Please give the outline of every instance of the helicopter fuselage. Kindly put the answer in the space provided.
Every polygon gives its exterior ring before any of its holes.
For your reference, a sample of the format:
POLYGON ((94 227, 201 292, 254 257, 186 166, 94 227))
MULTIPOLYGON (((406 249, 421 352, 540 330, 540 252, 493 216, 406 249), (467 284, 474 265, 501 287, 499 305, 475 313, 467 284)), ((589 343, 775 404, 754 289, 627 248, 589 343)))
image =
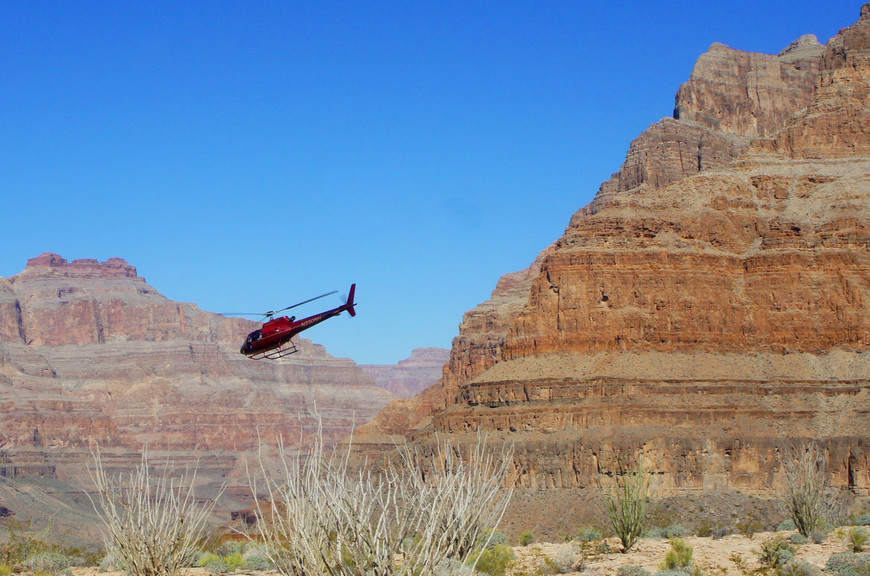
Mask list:
POLYGON ((279 358, 296 351, 295 346, 291 344, 289 348, 284 348, 294 336, 307 329, 328 319, 347 311, 351 316, 355 316, 353 297, 356 285, 352 285, 350 293, 346 303, 333 309, 298 320, 293 317, 284 316, 267 321, 261 328, 250 333, 247 337, 240 350, 242 354, 255 359, 268 358, 279 358))

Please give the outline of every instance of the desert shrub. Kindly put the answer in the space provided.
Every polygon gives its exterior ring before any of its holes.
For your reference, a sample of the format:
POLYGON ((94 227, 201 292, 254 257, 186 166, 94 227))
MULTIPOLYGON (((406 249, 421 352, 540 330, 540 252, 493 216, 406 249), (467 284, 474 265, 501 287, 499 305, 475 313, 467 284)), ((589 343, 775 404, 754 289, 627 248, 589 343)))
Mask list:
POLYGON ((796 526, 793 519, 788 519, 784 520, 777 525, 776 531, 787 531, 796 530, 796 526))
POLYGON ((620 566, 617 571, 617 576, 651 576, 650 572, 642 567, 636 566, 620 566))
POLYGON ((207 552, 201 555, 197 562, 197 566, 202 567, 211 574, 229 574, 246 567, 246 562, 241 552, 231 550, 238 550, 244 546, 240 546, 222 548, 221 550, 229 553, 223 554, 207 552))
POLYGON ((578 558, 572 548, 561 548, 552 556, 546 559, 552 565, 558 574, 566 574, 573 571, 579 571, 578 558))
POLYGON ((866 526, 870 525, 870 514, 862 514, 855 517, 854 522, 855 525, 866 526))
POLYGON ((27 560, 45 553, 54 553, 65 557, 68 561, 68 566, 96 566, 100 556, 84 547, 74 547, 57 543, 51 533, 50 526, 38 531, 32 530, 30 522, 24 523, 13 521, 7 525, 9 536, 7 542, 0 542, 0 567, 5 566, 13 572, 19 572, 24 568, 24 564, 27 560))
POLYGON ((795 549, 789 541, 780 536, 776 536, 762 542, 758 551, 754 551, 758 557, 761 567, 775 569, 783 566, 794 558, 795 549))
POLYGON ((862 527, 857 527, 850 530, 848 536, 849 543, 853 552, 862 552, 865 545, 870 537, 866 528, 862 527))
POLYGON ((650 483, 650 477, 639 462, 632 468, 626 467, 620 458, 617 458, 616 469, 609 487, 606 489, 602 488, 606 502, 606 507, 611 524, 622 545, 622 553, 628 552, 644 532, 647 521, 647 510, 651 500, 650 483))
POLYGON ((777 576, 823 576, 822 572, 819 568, 812 564, 803 560, 797 559, 793 559, 777 569, 777 576))
POLYGON ((824 531, 820 530, 815 530, 810 533, 809 538, 813 543, 817 544, 821 544, 827 539, 828 533, 824 531))
POLYGON ((690 567, 692 563, 693 548, 686 543, 682 538, 675 537, 670 539, 670 547, 660 568, 663 571, 690 567))
POLYGON ((493 548, 498 545, 503 545, 507 546, 511 543, 506 533, 500 530, 488 530, 480 537, 479 546, 486 548, 493 548))
POLYGON ((738 533, 748 538, 752 538, 756 532, 762 530, 763 526, 758 517, 750 513, 746 518, 735 523, 735 527, 738 533))
POLYGON ((832 574, 838 576, 865 576, 870 574, 870 553, 839 552, 832 555, 828 560, 824 569, 825 573, 832 574))
POLYGON ((91 501, 103 525, 106 551, 129 576, 175 576, 183 568, 191 565, 196 558, 199 545, 206 531, 206 522, 218 498, 202 506, 194 496, 195 472, 189 479, 186 472, 175 478, 170 478, 167 465, 158 479, 152 478, 147 453, 143 451, 141 464, 125 478, 124 474, 111 479, 104 471, 99 451, 93 452, 94 466, 90 473, 96 488, 96 500, 91 501))
POLYGON ((491 576, 504 576, 507 570, 514 560, 514 554, 512 549, 508 546, 504 544, 497 544, 494 546, 484 548, 478 552, 471 555, 466 563, 474 568, 479 572, 482 572, 491 576))
POLYGON ((524 547, 529 545, 535 541, 535 537, 532 531, 526 531, 521 534, 519 540, 519 544, 524 547))
POLYGON ((711 521, 706 518, 703 518, 696 524, 694 532, 697 536, 704 537, 708 537, 712 536, 715 527, 711 521))
POLYGON ((800 533, 796 533, 789 536, 789 540, 792 544, 799 545, 806 544, 810 539, 800 533))
POLYGON ((455 558, 445 558, 438 565, 435 570, 435 576, 475 576, 475 572, 471 567, 467 566, 455 558))
POLYGON ((67 569, 72 565, 70 559, 66 556, 57 552, 45 551, 34 554, 27 558, 23 564, 26 569, 34 573, 57 574, 67 569))
POLYGON ((593 542, 598 541, 603 539, 603 536, 600 530, 591 527, 589 528, 584 528, 578 531, 577 537, 575 539, 580 542, 593 542))
POLYGON ((684 527, 679 525, 672 525, 665 528, 663 532, 665 538, 669 540, 673 538, 683 538, 690 535, 690 531, 684 527))
POLYGON ((665 570, 656 573, 656 576, 694 576, 694 571, 690 568, 687 567, 683 568, 677 568, 665 570))
POLYGON ((786 508, 789 512, 797 530, 807 537, 815 530, 821 520, 825 505, 824 493, 827 483, 826 462, 823 450, 814 443, 801 448, 786 449, 781 459, 786 485, 782 497, 786 508))
POLYGON ((246 568, 256 571, 268 571, 274 569, 274 565, 269 558, 269 551, 263 546, 252 546, 247 549, 243 556, 246 568))
MULTIPOLYGON (((250 479, 252 494, 268 493, 266 501, 256 500, 257 527, 276 570, 285 576, 373 574, 428 576, 446 571, 461 571, 457 564, 484 562, 477 570, 491 570, 498 576, 500 566, 508 564, 514 552, 503 543, 481 550, 481 537, 487 528, 497 527, 512 493, 502 488, 512 458, 510 445, 502 445, 500 450, 489 449, 483 436, 469 446, 458 447, 439 440, 428 447, 399 446, 392 459, 380 467, 352 471, 347 460, 351 448, 326 450, 318 418, 318 430, 307 450, 290 457, 280 441, 278 449, 282 467, 278 474, 270 473, 262 459, 259 466, 266 486, 258 488, 254 479, 250 479), (445 557, 458 561, 445 563, 445 557), (401 555, 402 563, 394 562, 401 555)), ((492 533, 494 540, 502 536, 492 533)))
POLYGON ((242 540, 225 540, 219 544, 215 551, 220 556, 230 556, 234 554, 243 554, 249 542, 242 540))
POLYGON ((732 529, 728 526, 719 526, 713 530, 712 535, 711 533, 711 538, 715 540, 720 539, 731 534, 732 534, 732 529))
POLYGON ((9 566, 5 564, 0 564, 0 576, 10 576, 13 572, 12 568, 9 566))

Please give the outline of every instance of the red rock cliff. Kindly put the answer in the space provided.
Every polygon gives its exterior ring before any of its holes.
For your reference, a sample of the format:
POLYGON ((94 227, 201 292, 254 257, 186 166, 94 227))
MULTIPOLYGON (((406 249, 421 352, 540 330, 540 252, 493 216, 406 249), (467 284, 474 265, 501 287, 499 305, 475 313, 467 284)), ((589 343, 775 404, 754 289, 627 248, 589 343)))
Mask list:
POLYGON ((483 430, 516 442, 515 482, 523 488, 570 488, 594 485, 595 477, 620 452, 644 457, 655 470, 661 488, 766 490, 778 474, 777 453, 785 442, 823 441, 835 483, 865 493, 870 489, 870 375, 870 213, 867 84, 870 79, 870 20, 866 6, 859 21, 824 46, 806 36, 776 56, 749 54, 714 44, 677 95, 676 117, 655 124, 631 144, 623 169, 602 186, 594 201, 574 215, 563 237, 543 254, 522 292, 503 305, 497 297, 465 317, 441 385, 446 409, 435 415, 429 429, 461 440, 483 430))

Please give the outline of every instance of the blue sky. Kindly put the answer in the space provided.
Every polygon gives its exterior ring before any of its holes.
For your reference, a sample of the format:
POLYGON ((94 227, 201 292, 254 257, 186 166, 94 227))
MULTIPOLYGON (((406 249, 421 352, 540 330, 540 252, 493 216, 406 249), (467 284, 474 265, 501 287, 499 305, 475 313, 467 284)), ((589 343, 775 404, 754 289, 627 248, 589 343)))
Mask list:
MULTIPOLYGON (((488 298, 500 275, 524 268, 563 232, 572 214, 590 201, 601 182, 620 167, 631 140, 651 124, 672 114, 675 93, 701 54, 716 40, 741 50, 777 53, 802 34, 814 33, 823 42, 857 20, 861 3, 841 1, 627 2, 509 1, 181 2, 3 1, 0 22, 0 277, 23 271, 27 259, 51 250, 69 259, 123 257, 163 295, 212 311, 269 310, 358 282, 359 316, 334 319, 305 333, 333 354, 363 363, 394 363, 421 346, 449 347, 464 313, 488 298)), ((339 304, 335 295, 297 311, 303 315, 339 304)))

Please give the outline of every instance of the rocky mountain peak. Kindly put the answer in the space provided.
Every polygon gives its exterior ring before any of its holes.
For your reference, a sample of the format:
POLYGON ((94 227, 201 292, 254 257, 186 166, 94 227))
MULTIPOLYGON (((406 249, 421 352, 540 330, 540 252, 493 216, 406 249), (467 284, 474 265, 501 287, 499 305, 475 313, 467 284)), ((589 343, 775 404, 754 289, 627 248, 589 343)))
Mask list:
MULTIPOLYGON (((60 275, 73 277, 98 277, 111 278, 115 277, 138 278, 137 269, 121 258, 111 258, 104 262, 93 259, 77 259, 70 262, 58 254, 52 253, 43 253, 37 257, 28 259, 26 269, 20 274, 24 276, 47 275, 60 275)), ((140 279, 144 282, 144 278, 140 279)))
POLYGON ((814 34, 806 34, 796 40, 778 54, 779 58, 785 61, 789 61, 802 58, 817 58, 824 50, 824 45, 822 45, 814 34))

